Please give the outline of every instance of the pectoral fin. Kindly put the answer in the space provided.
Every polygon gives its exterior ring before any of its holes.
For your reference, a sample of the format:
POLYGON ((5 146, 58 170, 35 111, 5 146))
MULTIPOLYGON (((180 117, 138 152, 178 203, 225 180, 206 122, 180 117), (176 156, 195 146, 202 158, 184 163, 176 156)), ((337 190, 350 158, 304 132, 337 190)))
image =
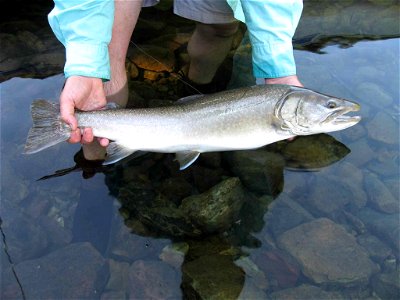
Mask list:
POLYGON ((182 151, 184 152, 180 152, 176 153, 176 160, 179 162, 180 166, 180 170, 183 170, 190 166, 199 156, 200 154, 200 152, 194 151, 182 151))
POLYGON ((105 160, 102 165, 106 165, 114 163, 130 155, 136 151, 122 146, 116 143, 117 142, 112 142, 108 145, 107 150, 107 155, 105 160))

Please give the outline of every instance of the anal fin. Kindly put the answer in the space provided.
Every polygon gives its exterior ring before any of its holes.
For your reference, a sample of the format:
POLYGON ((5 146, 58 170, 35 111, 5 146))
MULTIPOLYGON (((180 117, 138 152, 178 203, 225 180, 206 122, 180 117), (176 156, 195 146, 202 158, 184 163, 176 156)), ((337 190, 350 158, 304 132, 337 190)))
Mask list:
POLYGON ((179 163, 180 165, 180 170, 183 170, 190 166, 199 156, 200 154, 200 152, 194 151, 183 151, 181 152, 177 152, 176 155, 176 159, 179 163))
POLYGON ((112 142, 108 145, 107 150, 107 155, 104 162, 103 161, 103 165, 106 165, 114 163, 130 155, 136 151, 125 147, 115 142, 112 142))

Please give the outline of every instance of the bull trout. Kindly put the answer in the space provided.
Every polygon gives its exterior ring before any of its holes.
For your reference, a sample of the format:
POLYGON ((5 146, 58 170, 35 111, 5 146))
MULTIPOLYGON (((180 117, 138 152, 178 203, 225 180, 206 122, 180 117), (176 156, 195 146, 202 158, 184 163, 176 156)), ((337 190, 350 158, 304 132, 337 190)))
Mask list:
MULTIPOLYGON (((92 111, 75 111, 79 128, 92 127, 94 136, 107 138, 111 141, 107 149, 107 154, 104 164, 114 163, 138 150, 165 153, 175 153, 181 170, 189 166, 204 152, 252 149, 299 135, 308 135, 342 130, 358 123, 362 119, 358 116, 347 116, 346 113, 359 110, 360 106, 353 102, 322 94, 308 89, 286 85, 259 85, 206 95, 190 96, 177 101, 176 105, 166 107, 138 109, 112 109, 92 111)), ((60 119, 59 105, 45 100, 35 100, 31 106, 33 125, 29 133, 25 147, 25 154, 35 153, 70 138, 70 127, 60 119)))

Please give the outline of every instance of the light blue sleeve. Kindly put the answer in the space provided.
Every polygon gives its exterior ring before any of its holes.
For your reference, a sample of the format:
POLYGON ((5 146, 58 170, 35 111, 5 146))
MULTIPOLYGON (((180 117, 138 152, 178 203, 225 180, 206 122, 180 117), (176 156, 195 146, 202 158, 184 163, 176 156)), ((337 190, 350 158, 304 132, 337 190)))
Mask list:
POLYGON ((54 33, 60 42, 65 46, 66 52, 66 61, 64 69, 65 77, 67 78, 73 75, 78 75, 101 78, 104 80, 110 80, 110 66, 108 49, 108 45, 111 39, 114 14, 114 0, 54 0, 55 6, 48 16, 49 23, 54 33))
POLYGON ((245 22, 249 31, 252 48, 253 74, 258 78, 274 78, 287 76, 296 74, 296 68, 293 53, 292 39, 299 21, 302 12, 303 4, 302 0, 226 0, 234 11, 235 17, 245 22))

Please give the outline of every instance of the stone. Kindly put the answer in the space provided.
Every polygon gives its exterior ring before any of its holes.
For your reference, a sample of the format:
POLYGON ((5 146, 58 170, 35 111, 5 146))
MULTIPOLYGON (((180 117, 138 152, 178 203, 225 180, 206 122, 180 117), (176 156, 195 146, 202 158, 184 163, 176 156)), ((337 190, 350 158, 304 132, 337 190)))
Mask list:
MULTIPOLYGON (((391 105, 393 101, 393 99, 391 95, 387 93, 386 92, 381 86, 375 83, 371 82, 366 82, 364 81, 357 86, 356 89, 357 96, 361 99, 369 99, 374 100, 371 105, 378 105, 379 102, 379 107, 387 107, 391 105)), ((375 70, 374 73, 376 73, 375 70)))
POLYGON ((183 199, 179 208, 182 210, 183 214, 189 217, 193 223, 198 225, 203 230, 201 231, 210 233, 215 231, 222 232, 230 228, 237 219, 240 210, 246 198, 245 192, 242 187, 240 180, 235 177, 226 179, 203 194, 195 195, 183 199))
POLYGON ((299 136, 292 142, 288 143, 283 147, 282 152, 286 162, 286 167, 298 169, 315 170, 328 166, 338 161, 351 152, 346 146, 327 134, 318 134, 320 135, 306 136, 299 136))
POLYGON ((251 278, 250 279, 246 278, 246 280, 240 294, 237 299, 238 300, 244 300, 255 299, 253 300, 260 299, 268 299, 266 293, 263 289, 261 289, 255 284, 251 278))
POLYGON ((161 254, 160 254, 159 258, 163 261, 176 269, 180 268, 189 249, 189 245, 186 243, 182 242, 180 243, 176 243, 169 245, 168 245, 163 249, 161 254))
POLYGON ((361 235, 357 236, 357 242, 365 249, 366 249, 370 256, 373 260, 380 264, 387 258, 392 254, 392 251, 390 247, 389 247, 375 236, 368 233, 366 233, 361 235))
MULTIPOLYGON (((7 214, 2 217, 2 229, 7 239, 7 246, 14 263, 18 263, 27 260, 37 258, 48 248, 49 244, 48 238, 45 231, 43 229, 35 220, 19 211, 12 209, 7 209, 7 214)), ((4 211, 4 204, 2 208, 4 211)))
POLYGON ((374 292, 382 299, 400 299, 400 269, 398 268, 390 273, 383 273, 378 275, 372 279, 372 284, 374 292))
POLYGON ((329 299, 333 300, 346 299, 337 292, 331 292, 325 291, 319 287, 307 284, 303 284, 299 286, 292 288, 281 290, 270 294, 268 299, 279 300, 283 299, 288 300, 302 300, 306 299, 311 300, 329 300, 329 299))
POLYGON ((128 58, 140 68, 151 71, 158 72, 172 72, 174 68, 175 64, 175 59, 173 53, 168 49, 164 47, 149 45, 141 45, 140 48, 134 48, 132 52, 128 54, 128 58))
MULTIPOLYGON (((311 183, 309 183, 313 188, 310 192, 309 196, 301 200, 304 207, 312 213, 317 215, 332 216, 343 209, 347 205, 353 201, 352 199, 356 196, 353 192, 353 190, 350 185, 342 180, 330 175, 321 176, 317 175, 313 177, 311 183)), ((366 195, 360 195, 361 199, 366 195)))
POLYGON ((180 282, 180 276, 172 267, 160 261, 144 260, 138 260, 132 264, 129 270, 129 299, 181 299, 180 282))
POLYGON ((371 121, 367 123, 366 127, 368 132, 369 137, 374 140, 388 144, 395 145, 399 143, 399 124, 389 115, 379 110, 375 117, 371 121))
MULTIPOLYGON (((99 292, 103 290, 105 284, 108 277, 108 272, 107 263, 97 250, 88 243, 75 243, 34 260, 29 260, 22 262, 15 266, 15 270, 23 287, 25 295, 27 299, 91 299, 99 297, 99 292)), ((4 294, 7 295, 7 290, 4 294)))
POLYGON ((283 158, 281 155, 267 151, 263 149, 257 149, 259 150, 240 151, 236 151, 228 153, 224 153, 224 157, 226 158, 233 173, 239 177, 245 187, 249 189, 249 191, 259 194, 277 195, 282 191, 283 185, 283 171, 285 163, 283 158))
POLYGON ((144 70, 143 74, 143 78, 146 79, 150 80, 151 81, 156 81, 160 76, 161 78, 162 74, 157 72, 146 70, 144 70))
POLYGON ((356 283, 365 284, 373 273, 377 272, 378 268, 369 258, 368 254, 362 247, 358 245, 355 238, 351 235, 341 226, 324 217, 298 226, 284 233, 278 240, 279 247, 290 253, 299 263, 304 274, 316 283, 321 284, 347 285, 356 283))
POLYGON ((370 232, 378 237, 384 242, 391 246, 396 251, 400 251, 400 243, 399 239, 400 233, 400 222, 398 214, 391 214, 381 213, 366 207, 357 213, 357 217, 359 217, 364 223, 367 228, 370 232))
POLYGON ((128 75, 130 79, 134 79, 138 77, 139 75, 139 71, 135 64, 128 60, 126 62, 126 70, 128 75))
POLYGON ((314 219, 312 215, 299 204, 291 199, 286 193, 281 193, 277 199, 275 199, 268 208, 268 212, 266 214, 264 218, 266 225, 267 230, 271 232, 274 237, 276 238, 280 235, 286 231, 299 225, 310 221, 314 219))
POLYGON ((287 288, 295 286, 300 276, 300 271, 299 267, 295 261, 288 256, 277 250, 271 250, 267 251, 263 251, 254 257, 254 262, 264 273, 273 286, 274 289, 280 289, 287 288))
POLYGON ((125 291, 106 291, 101 295, 100 300, 120 300, 127 299, 125 291))
POLYGON ((149 243, 148 232, 146 232, 146 235, 142 237, 132 233, 132 229, 137 228, 132 226, 131 222, 127 222, 126 226, 123 221, 118 215, 113 221, 110 235, 111 239, 110 239, 107 251, 108 255, 116 259, 125 261, 132 262, 139 259, 142 259, 150 255, 155 255, 164 247, 166 242, 164 243, 149 243))
POLYGON ((170 199, 175 202, 179 201, 186 197, 190 196, 192 191, 192 186, 185 178, 181 177, 169 177, 171 178, 166 178, 161 184, 160 191, 169 199, 170 199))
MULTIPOLYGON (((222 181, 223 179, 222 175, 224 171, 221 169, 216 169, 195 164, 190 167, 193 178, 195 188, 201 193, 205 192, 222 181)), ((200 161, 202 156, 203 155, 200 155, 200 161)))
POLYGON ((182 270, 183 275, 182 280, 182 287, 185 298, 190 299, 235 299, 239 296, 244 285, 245 275, 242 269, 234 264, 231 256, 214 254, 216 255, 204 255, 192 261, 183 263, 182 270))
POLYGON ((397 149, 391 150, 384 146, 375 152, 375 156, 376 158, 367 164, 367 168, 371 171, 378 175, 382 175, 384 177, 394 176, 398 178, 399 176, 399 168, 398 163, 394 163, 398 158, 399 153, 397 149))
POLYGON ((237 266, 241 267, 244 272, 246 273, 246 281, 251 280, 256 287, 262 290, 266 290, 268 287, 268 281, 263 271, 260 270, 257 264, 256 264, 248 257, 241 257, 234 262, 237 266))
POLYGON ((370 172, 366 172, 364 182, 365 189, 367 193, 368 197, 368 201, 371 206, 372 207, 381 212, 390 214, 394 213, 398 213, 400 210, 400 199, 398 198, 396 199, 384 183, 380 181, 378 177, 374 174, 370 172))
POLYGON ((348 145, 352 151, 349 155, 349 158, 354 165, 358 166, 362 166, 364 165, 375 158, 375 154, 374 150, 372 150, 367 140, 365 139, 360 139, 348 145))
POLYGON ((129 267, 130 267, 129 263, 111 259, 107 262, 109 263, 109 268, 110 276, 107 283, 106 288, 108 290, 120 291, 124 291, 124 293, 128 290, 129 284, 129 279, 128 281, 129 275, 129 267))
POLYGON ((187 44, 192 34, 188 33, 182 33, 184 32, 181 33, 165 34, 148 41, 148 44, 154 45, 167 48, 171 51, 174 51, 181 47, 182 45, 187 44))

